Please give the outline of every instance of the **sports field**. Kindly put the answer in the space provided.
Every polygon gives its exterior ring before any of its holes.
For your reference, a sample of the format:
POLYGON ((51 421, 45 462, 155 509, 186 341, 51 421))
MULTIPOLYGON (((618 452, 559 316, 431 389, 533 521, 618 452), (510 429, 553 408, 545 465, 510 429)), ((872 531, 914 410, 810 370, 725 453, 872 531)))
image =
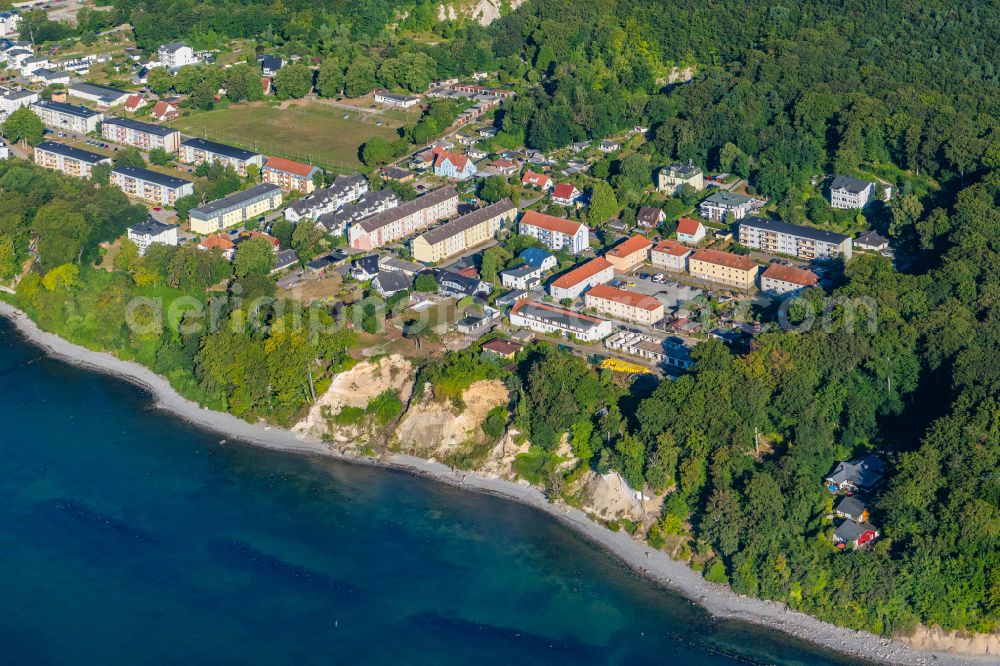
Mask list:
POLYGON ((374 111, 346 109, 312 102, 293 102, 282 107, 265 103, 246 104, 194 114, 169 124, 186 134, 233 145, 270 155, 279 156, 315 164, 329 168, 356 169, 362 166, 358 157, 359 147, 371 136, 381 136, 391 141, 398 136, 397 129, 404 124, 396 116, 389 118, 374 111))

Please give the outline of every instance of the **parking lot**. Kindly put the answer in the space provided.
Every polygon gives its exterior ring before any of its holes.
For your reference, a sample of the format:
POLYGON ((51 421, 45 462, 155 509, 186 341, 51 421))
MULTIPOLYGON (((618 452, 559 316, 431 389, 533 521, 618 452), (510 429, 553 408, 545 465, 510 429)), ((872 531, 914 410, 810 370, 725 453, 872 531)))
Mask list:
POLYGON ((638 271, 649 276, 645 279, 638 277, 638 273, 617 278, 618 284, 612 283, 614 286, 657 298, 661 301, 668 312, 672 312, 681 304, 697 297, 704 292, 700 289, 679 283, 671 273, 664 272, 665 281, 661 283, 654 282, 652 278, 657 272, 638 271))

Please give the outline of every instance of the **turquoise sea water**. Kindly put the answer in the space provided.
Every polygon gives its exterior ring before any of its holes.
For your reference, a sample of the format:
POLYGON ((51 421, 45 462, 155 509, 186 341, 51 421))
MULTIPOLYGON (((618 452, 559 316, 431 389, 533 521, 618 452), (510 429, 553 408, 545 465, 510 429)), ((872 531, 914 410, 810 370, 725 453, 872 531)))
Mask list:
POLYGON ((45 358, 0 320, 0 662, 11 664, 714 664, 754 663, 834 664, 848 661, 780 634, 741 623, 714 621, 692 604, 641 579, 596 546, 539 512, 495 498, 473 494, 398 473, 259 450, 192 428, 172 416, 149 408, 149 397, 132 385, 45 358))

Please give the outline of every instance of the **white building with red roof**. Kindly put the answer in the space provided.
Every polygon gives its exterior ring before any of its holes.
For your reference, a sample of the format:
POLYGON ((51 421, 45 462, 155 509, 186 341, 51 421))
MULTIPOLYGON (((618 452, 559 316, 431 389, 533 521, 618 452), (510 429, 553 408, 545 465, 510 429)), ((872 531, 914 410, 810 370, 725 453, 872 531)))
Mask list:
POLYGON ((549 285, 550 295, 557 300, 574 299, 578 297, 588 289, 600 284, 606 284, 614 278, 614 266, 603 257, 597 257, 587 262, 578 266, 559 277, 549 285))
POLYGON ((594 342, 609 336, 613 331, 612 321, 568 310, 548 304, 527 300, 519 300, 512 308, 509 315, 511 325, 526 328, 539 333, 559 333, 565 336, 572 336, 576 339, 585 342, 594 342))
POLYGON ((551 190, 553 187, 553 181, 548 175, 535 172, 528 170, 522 176, 521 181, 522 185, 536 187, 545 190, 551 190))
POLYGON ((683 272, 687 271, 688 265, 688 259, 693 251, 681 243, 675 240, 665 239, 656 244, 651 250, 651 262, 654 268, 662 269, 675 272, 683 272))
POLYGON ((791 266, 774 263, 769 265, 760 278, 761 290, 773 294, 780 294, 787 295, 796 293, 811 286, 815 286, 818 282, 818 277, 812 271, 791 266))
POLYGON ((592 287, 585 295, 585 305, 588 309, 592 309, 620 320, 647 325, 653 325, 664 318, 664 305, 655 297, 630 291, 615 288, 601 283, 592 287))
POLYGON ((695 244, 704 239, 706 232, 704 225, 698 221, 687 217, 683 217, 678 220, 678 224, 676 232, 677 238, 680 241, 687 244, 695 244))
POLYGON ((525 212, 519 223, 519 232, 537 239, 546 244, 551 250, 558 251, 564 249, 572 254, 577 254, 585 250, 589 245, 589 233, 587 227, 581 223, 529 210, 525 212))
POLYGON ((644 236, 637 234, 612 248, 604 256, 614 267, 619 272, 627 273, 642 265, 649 257, 650 249, 652 245, 651 241, 644 236))
POLYGON ((560 183, 556 185, 551 194, 552 201, 558 205, 567 206, 574 205, 580 197, 580 191, 573 185, 569 183, 560 183))
POLYGON ((434 173, 438 176, 455 180, 465 180, 476 175, 477 170, 471 159, 468 156, 453 152, 437 149, 434 149, 434 173))

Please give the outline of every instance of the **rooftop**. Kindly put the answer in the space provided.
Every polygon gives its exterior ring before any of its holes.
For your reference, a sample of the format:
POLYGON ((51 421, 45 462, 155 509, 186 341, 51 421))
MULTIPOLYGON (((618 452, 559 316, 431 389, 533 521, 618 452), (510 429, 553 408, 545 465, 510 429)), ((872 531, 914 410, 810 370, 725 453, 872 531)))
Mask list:
POLYGON ((182 142, 181 146, 187 146, 193 149, 220 155, 233 159, 237 159, 245 161, 250 159, 258 155, 258 153, 227 145, 199 138, 191 138, 182 142))
POLYGON ((676 234, 693 236, 697 234, 702 225, 699 221, 687 217, 683 217, 678 220, 677 230, 676 228, 676 234))
POLYGON ((591 329, 604 324, 607 320, 592 316, 575 312, 547 304, 528 300, 519 300, 512 308, 510 313, 532 318, 550 321, 568 327, 582 329, 591 329))
POLYGON ((516 353, 523 348, 523 345, 505 340, 501 339, 494 339, 482 345, 482 350, 498 354, 504 356, 511 355, 516 353))
POLYGON ((702 202, 704 204, 711 204, 727 206, 737 206, 745 204, 752 201, 752 197, 728 191, 722 190, 713 193, 702 202))
POLYGON ((762 277, 804 286, 813 286, 817 284, 818 278, 812 271, 791 266, 775 263, 771 263, 763 273, 762 277))
POLYGON ((133 225, 129 229, 135 234, 140 235, 157 236, 172 229, 176 229, 178 225, 170 225, 159 222, 151 218, 148 218, 143 222, 133 225))
POLYGON ((845 190, 851 193, 856 194, 860 193, 866 190, 872 183, 868 181, 861 180, 845 176, 837 176, 834 177, 831 183, 831 190, 845 190))
POLYGON ((617 258, 625 258, 638 251, 646 250, 652 246, 652 242, 644 236, 637 234, 619 244, 607 252, 605 256, 617 258))
POLYGON ((649 311, 654 311, 663 307, 663 304, 657 299, 651 296, 616 288, 601 284, 593 287, 587 292, 586 296, 606 300, 649 311))
POLYGON ((791 224, 780 221, 756 217, 749 217, 740 221, 740 225, 767 231, 795 236, 837 245, 850 238, 849 236, 817 228, 791 224))
POLYGON ((187 184, 191 184, 192 181, 171 176, 155 171, 143 168, 130 166, 120 166, 113 169, 112 173, 116 173, 121 175, 156 184, 164 187, 173 188, 177 188, 187 184))
POLYGON ((115 125, 159 136, 166 136, 178 131, 171 128, 158 125, 120 117, 106 117, 103 122, 106 125, 115 125))
POLYGON ((102 115, 101 113, 90 109, 84 106, 49 100, 42 100, 35 103, 33 106, 50 109, 56 112, 88 119, 93 117, 102 115))
POLYGON ((293 174, 302 177, 310 177, 319 168, 310 165, 278 157, 269 157, 264 166, 264 168, 293 174))
POLYGON ((655 246, 652 249, 653 252, 665 253, 673 256, 684 256, 692 252, 690 248, 675 240, 666 239, 661 241, 655 246))
POLYGON ((427 193, 417 198, 376 214, 361 221, 359 225, 363 230, 369 233, 410 215, 458 196, 457 190, 452 186, 446 186, 427 193))
POLYGON ((538 211, 529 210, 524 213, 519 224, 533 226, 571 236, 575 235, 583 225, 581 223, 537 212, 538 211))
POLYGON ((131 94, 126 91, 111 87, 87 83, 75 83, 69 86, 68 90, 71 95, 75 92, 80 92, 85 94, 99 97, 104 101, 114 101, 122 97, 131 94))
POLYGON ((429 230, 420 236, 430 245, 436 245, 483 222, 516 209, 510 199, 504 198, 498 202, 476 210, 429 230))
POLYGON ((281 193, 279 186, 266 183, 262 183, 211 202, 191 210, 189 214, 199 219, 210 217, 220 211, 244 204, 248 202, 281 193))
POLYGON ((604 270, 613 267, 608 260, 603 257, 596 257, 564 274, 554 281, 551 286, 559 288, 569 288, 578 284, 604 270))
POLYGON ((40 150, 51 153, 56 154, 90 164, 96 164, 105 161, 110 161, 110 157, 58 143, 50 141, 44 141, 35 147, 35 151, 40 150))
POLYGON ((735 254, 711 249, 703 249, 695 252, 691 259, 736 269, 743 271, 748 271, 756 269, 758 264, 750 258, 735 254))

